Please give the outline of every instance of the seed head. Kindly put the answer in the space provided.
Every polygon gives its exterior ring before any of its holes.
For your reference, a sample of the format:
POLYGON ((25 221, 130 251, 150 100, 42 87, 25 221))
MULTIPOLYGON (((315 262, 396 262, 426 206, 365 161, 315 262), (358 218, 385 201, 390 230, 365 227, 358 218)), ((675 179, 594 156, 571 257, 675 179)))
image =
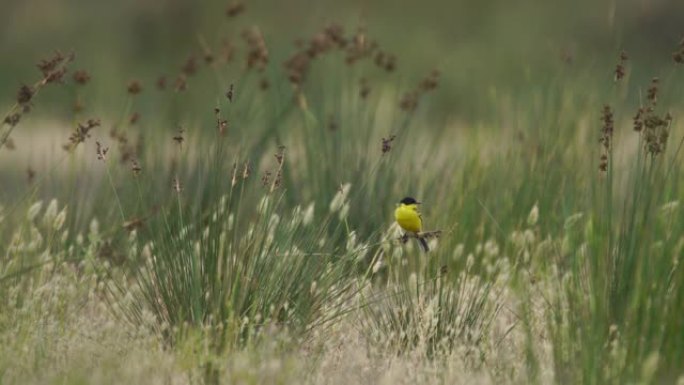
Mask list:
POLYGON ((267 90, 270 86, 270 82, 269 81, 266 77, 262 77, 259 82, 259 88, 263 91, 267 90))
POLYGON ((138 176, 141 172, 141 168, 137 160, 133 159, 132 162, 131 169, 134 175, 134 176, 138 176))
POLYGON ((87 84, 90 80, 91 78, 90 74, 86 71, 81 69, 82 70, 78 70, 73 73, 73 81, 78 85, 83 85, 87 84))
POLYGON ((651 84, 648 89, 647 92, 647 98, 648 100, 651 104, 653 107, 657 102, 657 97, 659 89, 659 78, 655 77, 651 80, 651 84))
POLYGON ((684 39, 683 37, 680 41, 676 51, 672 54, 673 59, 676 64, 684 64, 684 39))
POLYGON ((44 59, 37 65, 43 76, 41 83, 43 85, 56 82, 62 83, 64 75, 67 73, 66 65, 72 61, 75 57, 74 53, 64 56, 57 50, 52 57, 48 59, 44 59))
POLYGON ((97 159, 102 161, 106 161, 107 153, 109 149, 110 148, 102 146, 100 142, 96 140, 96 147, 97 159))
POLYGON ((625 64, 628 59, 628 57, 625 51, 622 51, 619 56, 619 60, 614 71, 614 80, 617 81, 621 80, 625 75, 626 73, 625 64))
POLYGON ((414 112, 418 105, 419 94, 414 91, 408 93, 404 94, 400 102, 400 107, 403 111, 410 112, 414 112))
POLYGON ((644 126, 643 117, 645 110, 644 108, 639 108, 636 114, 633 118, 633 126, 635 131, 640 132, 644 126))
POLYGON ((21 114, 19 113, 14 113, 9 115, 8 115, 4 118, 3 122, 8 125, 12 127, 16 126, 19 122, 21 119, 21 114))
POLYGON ((85 123, 79 123, 76 128, 74 132, 70 135, 69 139, 70 143, 65 149, 70 149, 75 148, 79 144, 85 142, 85 140, 91 136, 90 131, 94 128, 100 126, 100 119, 90 119, 85 123))
POLYGON ((381 150, 383 155, 390 152, 392 148, 392 142, 396 139, 396 135, 391 135, 387 138, 382 137, 382 146, 381 150))
POLYGON ((52 57, 47 59, 43 59, 36 65, 42 73, 45 78, 49 77, 50 73, 52 73, 58 66, 64 62, 65 58, 63 54, 59 51, 55 51, 52 57))
POLYGON ((140 114, 138 112, 134 112, 129 118, 129 123, 130 125, 134 125, 138 122, 140 118, 140 114))
POLYGON ((195 56, 194 55, 189 57, 181 68, 181 72, 187 76, 193 76, 197 71, 197 61, 195 56))
POLYGON ((231 102, 232 104, 234 93, 234 85, 231 83, 226 93, 226 96, 230 103, 231 102))
POLYGON ((251 171, 251 167, 249 161, 245 161, 243 165, 242 177, 244 181, 245 180, 249 178, 251 171))
POLYGON ((34 91, 32 87, 26 85, 22 85, 18 91, 17 94, 17 103, 21 105, 25 105, 29 103, 34 95, 34 91))
POLYGON ((207 50, 203 53, 203 57, 205 64, 210 65, 214 62, 215 58, 214 54, 211 51, 207 50))
POLYGON ((172 185, 173 190, 177 193, 180 193, 182 190, 182 186, 178 178, 176 177, 174 177, 172 185))
POLYGON ((140 82, 136 80, 131 80, 133 81, 130 81, 127 87, 127 92, 131 95, 137 95, 142 92, 142 86, 140 82))
POLYGON ((174 84, 174 90, 177 92, 181 92, 186 90, 187 88, 187 77, 185 74, 181 73, 176 78, 174 84))
POLYGON ((613 111, 609 105, 604 105, 602 113, 601 120, 603 123, 601 131, 601 135, 599 141, 602 146, 602 153, 600 157, 599 170, 604 172, 607 171, 608 165, 608 154, 610 153, 614 128, 614 124, 613 111))
POLYGON ((422 92, 428 92, 433 90, 437 88, 439 82, 440 74, 439 70, 433 70, 423 79, 419 85, 419 90, 422 92))
POLYGON ((262 186, 264 187, 268 187, 270 183, 271 175, 272 175, 271 171, 267 170, 268 171, 265 171, 261 178, 262 186))
POLYGON ((259 28, 254 26, 243 31, 242 36, 246 43, 248 48, 247 57, 247 69, 255 69, 260 72, 264 70, 269 60, 269 55, 264 38, 259 28))
POLYGON ((36 171, 29 165, 26 170, 27 180, 28 184, 32 184, 34 180, 36 175, 36 171))
POLYGON ((240 14, 245 11, 245 6, 243 2, 239 1, 235 1, 233 2, 227 6, 226 11, 226 16, 230 18, 234 17, 240 14))
POLYGON ((360 86, 359 95, 361 99, 365 100, 367 99, 369 95, 371 90, 367 79, 363 77, 360 81, 360 86))
POLYGON ((234 162, 232 172, 231 183, 231 187, 234 187, 237 183, 238 172, 237 170, 238 166, 237 162, 234 162))
POLYGON ((144 219, 136 217, 124 222, 122 226, 126 231, 131 232, 138 229, 142 228, 144 224, 144 219))
POLYGON ((673 60, 678 64, 683 64, 684 62, 684 52, 678 51, 673 53, 673 60))
POLYGON ((184 129, 181 127, 179 127, 178 135, 174 136, 173 139, 179 146, 180 147, 182 147, 182 144, 184 141, 185 140, 183 135, 184 133, 184 129))
POLYGON ((284 161, 284 156, 285 148, 287 148, 283 145, 279 145, 281 146, 278 146, 278 150, 274 155, 279 166, 282 166, 284 161))

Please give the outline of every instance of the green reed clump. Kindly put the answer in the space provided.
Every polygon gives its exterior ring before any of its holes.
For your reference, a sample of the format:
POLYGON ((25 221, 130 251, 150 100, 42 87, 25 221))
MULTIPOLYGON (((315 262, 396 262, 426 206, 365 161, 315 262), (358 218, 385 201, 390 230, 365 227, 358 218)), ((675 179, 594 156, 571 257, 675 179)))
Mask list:
POLYGON ((366 321, 364 332, 371 341, 393 352, 404 353, 418 352, 432 358, 455 353, 472 365, 479 365, 485 355, 485 347, 489 341, 492 323, 501 310, 501 297, 506 275, 502 263, 507 258, 499 255, 492 243, 488 242, 485 248, 479 247, 477 258, 486 261, 481 264, 490 267, 489 273, 478 274, 474 268, 476 256, 471 252, 465 257, 462 244, 456 257, 466 259, 465 266, 459 268, 454 265, 439 265, 438 261, 448 261, 452 256, 444 256, 452 250, 437 249, 427 256, 410 247, 405 252, 400 246, 387 248, 377 256, 376 265, 372 267, 374 281, 364 293, 362 310, 366 321), (386 274, 377 273, 386 268, 386 274))
POLYGON ((317 226, 313 225, 314 207, 285 210, 282 205, 281 181, 285 155, 279 151, 276 155, 277 167, 262 178, 265 193, 255 207, 246 207, 251 200, 243 199, 247 183, 256 178, 245 179, 249 169, 235 167, 228 191, 215 200, 210 197, 219 192, 214 178, 203 181, 210 191, 198 196, 203 209, 186 210, 181 199, 184 188, 176 177, 173 184, 178 201, 163 209, 158 218, 147 225, 149 229, 141 232, 140 271, 133 277, 137 288, 120 285, 117 291, 120 295, 132 289, 133 299, 130 305, 121 309, 130 319, 141 322, 147 312, 151 312, 168 341, 173 343, 190 329, 207 330, 217 353, 229 346, 242 345, 259 336, 261 329, 274 327, 285 329, 297 335, 321 326, 345 311, 345 300, 354 293, 349 273, 354 265, 353 254, 338 249, 330 242, 329 221, 317 226))
POLYGON ((393 352, 402 353, 417 351, 434 358, 444 354, 457 353, 465 360, 477 366, 484 357, 484 346, 489 337, 490 326, 500 309, 496 301, 494 283, 462 274, 452 281, 445 277, 418 283, 416 275, 411 275, 407 283, 390 286, 371 297, 363 308, 367 318, 365 332, 370 340, 393 352))
POLYGON ((684 274, 679 266, 684 242, 684 216, 679 206, 680 181, 679 148, 667 152, 672 118, 659 112, 658 97, 660 82, 655 79, 648 88, 646 105, 641 106, 633 120, 635 133, 639 136, 637 152, 630 168, 618 171, 614 164, 614 132, 620 125, 609 107, 604 108, 601 142, 603 148, 599 168, 602 174, 596 182, 594 207, 578 230, 575 218, 567 228, 557 271, 556 296, 548 318, 553 345, 553 354, 557 382, 562 383, 619 384, 635 381, 642 383, 671 383, 684 373, 680 366, 684 351, 679 343, 684 337, 680 315, 684 308, 684 274), (617 176, 628 171, 627 182, 620 187, 617 176))

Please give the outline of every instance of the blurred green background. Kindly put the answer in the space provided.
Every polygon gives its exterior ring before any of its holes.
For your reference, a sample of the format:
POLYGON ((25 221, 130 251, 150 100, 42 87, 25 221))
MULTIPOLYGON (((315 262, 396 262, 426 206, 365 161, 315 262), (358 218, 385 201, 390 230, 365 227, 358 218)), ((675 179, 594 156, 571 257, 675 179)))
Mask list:
POLYGON ((281 52, 295 38, 306 37, 330 22, 337 22, 350 29, 362 27, 389 51, 397 54, 400 69, 421 76, 436 67, 442 70, 445 88, 438 95, 438 105, 454 115, 476 120, 491 111, 486 94, 494 89, 515 93, 532 85, 543 84, 561 75, 565 78, 579 76, 589 81, 610 74, 619 51, 625 49, 633 60, 637 78, 653 76, 669 63, 670 55, 681 38, 684 2, 672 0, 588 0, 564 1, 521 0, 447 1, 436 0, 399 3, 387 0, 367 1, 305 1, 301 0, 275 1, 258 0, 245 2, 246 12, 238 18, 228 21, 224 13, 229 1, 151 0, 96 1, 88 0, 3 0, 0 19, 0 105, 6 105, 14 99, 17 87, 36 78, 35 62, 55 49, 77 52, 77 68, 85 68, 94 74, 92 89, 98 101, 116 84, 123 84, 131 78, 153 79, 161 73, 177 71, 189 54, 199 50, 198 35, 212 43, 221 37, 235 38, 244 26, 259 25, 269 46, 272 62, 281 63, 289 52, 281 52))

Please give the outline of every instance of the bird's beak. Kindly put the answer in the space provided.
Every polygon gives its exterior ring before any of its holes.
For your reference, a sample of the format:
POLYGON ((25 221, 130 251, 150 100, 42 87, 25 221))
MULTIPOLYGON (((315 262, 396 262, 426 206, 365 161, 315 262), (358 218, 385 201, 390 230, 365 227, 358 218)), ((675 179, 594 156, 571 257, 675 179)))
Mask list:
POLYGON ((415 203, 419 205, 423 203, 421 201, 417 201, 417 202, 415 203))

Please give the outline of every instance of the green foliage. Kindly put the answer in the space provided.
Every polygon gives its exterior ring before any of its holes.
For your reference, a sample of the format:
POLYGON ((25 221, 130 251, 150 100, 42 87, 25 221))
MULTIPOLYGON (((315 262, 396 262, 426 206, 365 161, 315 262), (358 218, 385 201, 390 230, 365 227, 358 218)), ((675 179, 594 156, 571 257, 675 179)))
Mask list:
MULTIPOLYGON (((476 91, 465 114, 453 100, 433 99, 434 89, 465 98, 469 93, 441 80, 439 72, 413 68, 390 52, 393 45, 374 39, 363 29, 346 30, 333 24, 319 29, 306 42, 295 46, 245 22, 230 22, 215 40, 197 37, 203 56, 194 56, 166 79, 166 89, 155 89, 154 79, 169 68, 152 68, 140 84, 105 84, 117 97, 88 98, 89 85, 71 83, 36 93, 65 66, 80 65, 64 59, 29 88, 22 87, 7 116, 20 114, 21 122, 2 122, 0 156, 6 156, 7 139, 30 129, 30 120, 50 95, 65 105, 56 119, 73 134, 62 149, 24 185, 16 168, 3 165, 0 222, 0 382, 84 383, 95 377, 77 364, 85 358, 110 384, 118 371, 130 365, 142 371, 122 377, 137 382, 158 360, 168 373, 192 383, 271 382, 280 374, 293 383, 306 371, 359 372, 359 382, 382 382, 371 373, 414 358, 434 383, 483 375, 492 383, 545 383, 576 384, 671 383, 683 379, 684 304, 682 178, 679 67, 644 88, 633 87, 644 75, 629 66, 627 77, 597 84, 595 70, 565 63, 551 74, 532 71, 509 81, 518 87, 491 87, 448 66, 441 71, 476 91), (391 221, 394 204, 407 194, 420 199, 426 231, 441 230, 427 254, 400 240, 401 231, 391 221), (352 349, 371 370, 360 371, 337 353, 352 349), (138 367, 105 350, 153 357, 138 367), (83 111, 70 112, 72 103, 87 101, 83 111), (65 370, 55 365, 64 354, 65 370), (221 41, 224 32, 238 39, 221 41)), ((516 71, 500 68, 496 80, 516 71)))

